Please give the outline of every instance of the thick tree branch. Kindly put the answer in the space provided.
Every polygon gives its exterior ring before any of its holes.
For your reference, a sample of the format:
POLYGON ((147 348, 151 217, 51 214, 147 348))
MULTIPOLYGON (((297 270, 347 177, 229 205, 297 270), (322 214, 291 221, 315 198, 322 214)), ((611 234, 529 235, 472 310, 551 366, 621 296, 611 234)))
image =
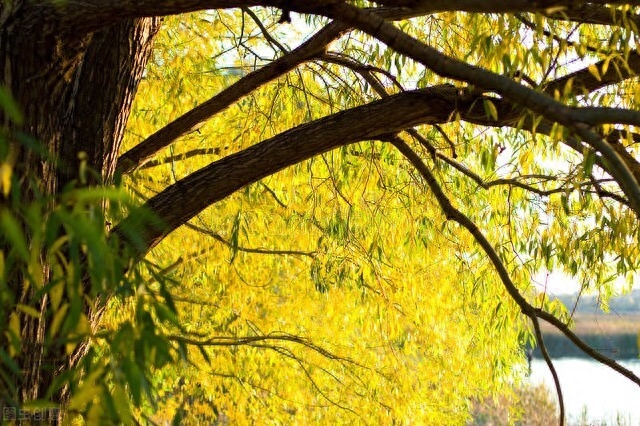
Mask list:
POLYGON ((379 0, 377 3, 388 6, 405 7, 415 10, 436 10, 440 11, 461 10, 469 12, 484 13, 511 13, 519 11, 534 11, 575 9, 587 5, 593 6, 609 4, 639 4, 638 2, 621 0, 605 1, 598 0, 582 1, 563 0, 559 1, 553 0, 534 1, 526 0, 496 0, 488 2, 473 0, 379 0))
MULTIPOLYGON (((566 192, 567 188, 562 186, 551 189, 541 189, 521 181, 517 178, 506 178, 490 181, 486 181, 462 164, 437 151, 415 128, 409 128, 404 130, 426 148, 433 157, 444 161, 471 179, 484 189, 488 189, 493 186, 504 185, 516 186, 529 192, 543 196, 547 196, 555 193, 566 192)), ((346 67, 359 74, 369 83, 372 88, 381 98, 385 98, 389 96, 386 90, 376 77, 373 76, 372 72, 377 70, 375 68, 361 64, 354 60, 345 56, 327 53, 320 59, 346 67)), ((622 197, 609 191, 603 190, 598 186, 596 191, 599 196, 612 198, 625 205, 629 206, 628 201, 622 197)), ((444 131, 437 124, 433 124, 447 140, 452 148, 455 159, 455 152, 453 145, 444 131)), ((579 185, 576 187, 585 187, 599 184, 598 182, 590 181, 579 185)), ((545 180, 557 180, 555 177, 545 176, 545 180)), ((477 106, 477 102, 472 105, 477 106)))
POLYGON ((457 106, 467 110, 472 106, 463 99, 457 105, 450 102, 449 97, 454 95, 458 90, 450 86, 439 86, 392 96, 383 100, 338 113, 297 127, 251 147, 217 161, 168 187, 145 204, 146 208, 158 217, 163 225, 147 223, 142 212, 135 212, 111 231, 124 239, 130 231, 138 235, 137 254, 141 255, 154 246, 166 235, 210 205, 222 199, 248 184, 259 180, 284 168, 340 146, 373 138, 420 124, 441 123, 450 120, 457 106))
MULTIPOLYGON (((117 171, 126 174, 141 166, 159 151, 183 136, 195 130, 207 120, 263 85, 291 71, 304 62, 312 60, 324 53, 328 45, 350 29, 347 25, 339 22, 333 22, 319 31, 308 40, 287 54, 279 58, 260 69, 248 74, 207 101, 187 112, 153 134, 121 156, 118 160, 117 171)), ((382 8, 371 10, 388 20, 393 20, 415 16, 406 10, 397 8, 382 8)))
POLYGON ((209 9, 222 9, 258 6, 263 5, 264 1, 254 0, 63 0, 44 0, 36 2, 30 2, 30 14, 41 19, 59 24, 64 31, 73 31, 77 34, 88 33, 124 20, 139 17, 158 17, 209 9))
POLYGON ((499 93, 513 102, 524 106, 550 120, 564 125, 603 156, 609 164, 609 171, 626 194, 635 210, 640 212, 640 186, 623 160, 617 155, 615 150, 587 125, 580 121, 580 116, 572 109, 544 94, 519 84, 508 78, 445 55, 433 48, 411 37, 380 17, 344 3, 340 3, 325 7, 317 12, 328 17, 342 21, 363 31, 383 42, 395 50, 421 63, 441 76, 467 82, 475 86, 499 93))
POLYGON ((579 117, 580 122, 595 127, 604 124, 615 124, 636 126, 640 126, 640 112, 634 110, 622 108, 598 107, 582 107, 573 109, 576 111, 576 117, 579 117))
POLYGON ((632 50, 626 59, 619 56, 615 56, 609 60, 609 65, 606 72, 602 73, 603 65, 608 60, 604 59, 594 64, 600 72, 600 81, 586 68, 568 74, 543 85, 543 90, 548 93, 553 94, 556 89, 561 93, 569 81, 572 80, 573 90, 577 95, 587 94, 609 85, 619 83, 625 80, 636 76, 640 74, 640 55, 636 50, 632 50))
MULTIPOLYGON (((205 10, 252 7, 256 6, 273 7, 305 13, 315 13, 321 8, 343 3, 342 0, 308 0, 297 2, 289 0, 67 0, 63 1, 53 0, 29 3, 29 15, 48 22, 56 22, 67 31, 73 30, 75 34, 91 32, 109 25, 131 18, 171 15, 205 10)), ((534 12, 567 8, 574 9, 592 4, 598 5, 605 3, 573 0, 541 1, 519 0, 500 0, 483 2, 475 0, 405 0, 395 1, 379 2, 379 4, 396 8, 402 8, 415 14, 430 14, 451 11, 459 11, 481 13, 503 13, 534 12)), ((619 2, 615 1, 608 4, 636 4, 636 2, 619 2)))
MULTIPOLYGON (((483 96, 475 95, 449 85, 442 85, 425 89, 401 93, 376 102, 341 112, 297 127, 251 147, 217 161, 170 186, 147 202, 146 207, 162 221, 163 225, 143 224, 144 220, 139 214, 133 214, 113 230, 122 237, 126 237, 127 229, 140 229, 141 242, 138 247, 138 255, 142 255, 173 230, 210 205, 224 198, 242 187, 289 166, 340 146, 378 137, 383 134, 396 133, 419 124, 439 124, 452 121, 458 112, 462 120, 487 126, 509 126, 550 135, 553 128, 552 124, 544 120, 538 123, 529 117, 519 124, 517 118, 521 114, 506 101, 496 100, 498 110, 504 120, 497 121, 487 117, 482 106, 483 96)), ((585 149, 579 140, 570 137, 562 141, 582 155, 585 149)), ((608 164, 597 158, 595 162, 608 171, 608 164)), ((629 153, 630 166, 640 166, 629 153)))
POLYGON ((283 75, 302 63, 309 60, 322 53, 328 44, 338 38, 348 27, 338 23, 333 23, 325 27, 304 43, 286 55, 251 73, 237 81, 209 100, 199 105, 173 121, 119 157, 117 169, 120 173, 127 173, 142 165, 153 155, 179 138, 193 131, 205 121, 263 85, 283 75))
MULTIPOLYGON (((516 186, 533 193, 544 196, 559 192, 566 191, 566 188, 561 187, 549 190, 537 188, 514 179, 500 179, 487 182, 479 176, 460 163, 439 152, 414 128, 404 129, 409 134, 429 151, 431 155, 444 161, 473 180, 480 186, 486 189, 496 185, 509 185, 516 186)), ((326 53, 321 59, 346 67, 359 74, 369 83, 372 88, 382 99, 389 96, 386 90, 376 77, 371 73, 377 69, 365 65, 345 56, 326 53)), ((615 150, 620 155, 640 182, 639 164, 618 141, 623 137, 621 130, 615 130, 607 137, 607 141, 613 145, 615 150)), ((462 119, 469 120, 473 117, 477 120, 477 124, 495 126, 507 125, 513 127, 517 127, 510 118, 502 119, 498 122, 490 122, 483 111, 459 111, 462 119)), ((611 198, 631 208, 627 199, 609 191, 603 190, 597 186, 596 192, 599 196, 611 198)), ((504 112, 500 117, 514 117, 513 113, 519 109, 509 106, 503 107, 499 109, 504 112)), ((539 133, 549 134, 552 129, 551 124, 547 122, 541 126, 539 133)), ((452 143, 446 134, 438 125, 433 126, 439 131, 451 146, 455 158, 455 151, 452 143)), ((533 123, 526 119, 522 126, 524 130, 534 131, 533 123)), ((568 146, 583 154, 579 149, 581 145, 576 141, 568 146)), ((579 186, 598 185, 597 182, 587 182, 579 186)), ((482 102, 473 102, 472 106, 478 109, 482 102)), ((606 169, 602 161, 596 160, 597 164, 602 168, 606 169)), ((457 104, 457 100, 452 100, 453 104, 457 104)))
MULTIPOLYGON (((259 87, 292 70, 303 62, 313 59, 324 52, 327 45, 349 29, 345 24, 332 23, 290 53, 246 76, 217 95, 173 121, 121 156, 118 162, 118 170, 122 173, 127 173, 140 166, 157 152, 182 136, 194 130, 205 121, 259 87)), ((627 66, 623 64, 612 64, 604 75, 601 81, 597 81, 587 69, 578 71, 547 84, 544 89, 550 93, 557 89, 561 90, 571 77, 574 81, 574 87, 589 91, 594 90, 607 84, 611 84, 632 76, 640 67, 640 55, 633 52, 628 61, 627 66), (614 71, 620 68, 620 72, 614 71)), ((399 19, 408 15, 407 11, 395 9, 383 9, 376 12, 387 19, 399 19)))
MULTIPOLYGON (((597 2, 591 2, 587 3, 571 5, 566 9, 559 11, 545 14, 549 19, 566 20, 579 23, 604 25, 607 26, 624 26, 631 21, 638 27, 640 27, 640 16, 633 14, 628 14, 623 18, 622 11, 606 5, 600 4, 594 4, 597 2)), ((617 4, 633 4, 633 2, 620 2, 617 4)), ((616 2, 608 2, 612 5, 616 2)))

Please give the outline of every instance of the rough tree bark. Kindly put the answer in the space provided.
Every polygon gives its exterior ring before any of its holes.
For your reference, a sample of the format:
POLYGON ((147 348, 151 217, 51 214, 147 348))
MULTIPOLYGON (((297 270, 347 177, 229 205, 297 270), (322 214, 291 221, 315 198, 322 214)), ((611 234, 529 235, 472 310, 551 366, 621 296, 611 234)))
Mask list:
MULTIPOLYGON (((3 84, 16 100, 24 116, 24 124, 18 130, 35 139, 50 153, 55 161, 46 160, 16 141, 12 143, 14 170, 20 178, 22 196, 28 198, 36 192, 53 196, 78 177, 79 153, 84 152, 87 164, 94 172, 91 183, 108 182, 112 179, 121 142, 135 92, 150 54, 153 39, 159 27, 159 18, 138 18, 126 20, 93 33, 76 33, 73 28, 64 28, 48 14, 39 12, 32 2, 16 2, 0 5, 0 66, 3 84)), ((43 398, 55 375, 69 362, 61 345, 45 353, 42 346, 47 324, 47 297, 35 300, 33 291, 22 288, 20 276, 13 276, 10 284, 15 295, 23 304, 40 307, 41 317, 36 319, 24 314, 21 320, 22 351, 17 362, 23 372, 17 397, 23 400, 43 398)), ((43 276, 48 277, 48 266, 43 264, 43 276)), ((3 124, 7 127, 13 126, 3 116, 3 124)))

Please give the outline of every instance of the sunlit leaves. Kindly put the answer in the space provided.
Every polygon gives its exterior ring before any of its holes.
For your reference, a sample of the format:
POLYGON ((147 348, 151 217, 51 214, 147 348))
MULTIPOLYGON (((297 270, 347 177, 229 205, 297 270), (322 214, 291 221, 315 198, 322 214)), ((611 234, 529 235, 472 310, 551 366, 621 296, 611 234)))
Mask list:
MULTIPOLYGON (((137 362, 125 361, 130 381, 149 363, 157 368, 155 381, 161 401, 156 420, 179 419, 187 412, 198 421, 257 421, 264 418, 283 423, 364 421, 378 424, 406 418, 429 424, 464 423, 468 399, 489 391, 512 377, 520 342, 530 340, 518 310, 511 304, 492 267, 469 235, 442 216, 419 176, 387 144, 376 142, 341 148, 292 167, 246 188, 209 208, 192 221, 192 227, 174 232, 148 258, 153 264, 170 265, 150 281, 164 275, 180 284, 171 288, 177 308, 141 315, 137 304, 128 307, 149 340, 147 351, 134 350, 137 362), (177 332, 197 337, 186 351, 192 364, 168 367, 171 356, 163 338, 177 332), (243 338, 272 336, 278 332, 307 339, 329 351, 321 354, 308 345, 277 339, 264 344, 247 343, 243 338)), ((607 295, 616 274, 629 274, 637 268, 636 229, 633 215, 610 199, 617 190, 600 168, 599 157, 588 150, 566 149, 563 144, 575 136, 568 127, 527 112, 515 116, 515 129, 480 127, 460 121, 460 112, 446 125, 418 129, 433 148, 417 147, 451 201, 485 233, 516 285, 532 303, 565 319, 562 308, 534 298, 533 277, 542 270, 561 270, 607 295)), ((505 76, 536 90, 545 90, 545 84, 579 67, 599 82, 623 63, 633 25, 613 31, 538 14, 521 16, 444 13, 397 23, 405 32, 454 57, 505 76)), ((361 73, 318 59, 254 91, 160 154, 167 163, 136 172, 130 187, 143 199, 216 159, 245 148, 302 123, 380 97, 361 73)), ((168 21, 129 127, 130 145, 175 116, 278 55, 242 12, 215 13, 168 21)), ((441 83, 443 79, 367 36, 353 32, 331 46, 331 53, 364 65, 389 93, 441 83)), ((588 93, 576 78, 548 91, 557 100, 572 106, 636 103, 608 87, 588 93)), ((487 125, 504 119, 498 93, 482 102, 487 125)), ((267 29, 286 44, 287 35, 275 23, 277 13, 257 10, 267 29)), ((133 400, 139 405, 144 389, 132 386, 133 400)))
MULTIPOLYGON (((411 418, 439 422, 449 408, 466 406, 465 396, 491 385, 505 373, 474 362, 465 375, 460 375, 459 365, 474 351, 485 352, 485 343, 496 338, 498 329, 505 333, 506 322, 495 326, 496 334, 486 335, 478 331, 487 325, 465 318, 459 293, 464 290, 446 278, 447 257, 441 237, 434 237, 428 227, 419 228, 415 244, 412 225, 416 218, 434 210, 424 197, 420 186, 412 187, 412 175, 383 147, 365 145, 332 153, 281 173, 266 181, 266 187, 255 185, 202 213, 197 221, 223 233, 231 245, 233 266, 227 261, 229 247, 213 245, 206 260, 195 257, 178 272, 185 285, 179 297, 185 301, 182 314, 189 329, 236 336, 268 334, 272 329, 312 336, 316 342, 363 363, 366 368, 344 365, 312 354, 296 345, 190 351, 199 364, 199 372, 182 370, 173 374, 189 374, 189 392, 205 403, 214 403, 216 417, 236 420, 267 417, 284 421, 295 421, 364 418, 382 423, 392 418, 411 418), (302 257, 248 253, 240 247, 287 248, 316 252, 313 260, 305 261, 302 257), (432 366, 438 365, 445 378, 433 374, 432 366), (406 377, 418 377, 418 382, 406 381, 406 377), (203 376, 204 368, 210 368, 209 376, 203 376), (441 318, 451 319, 446 328, 441 318), (239 232, 244 222, 247 232, 239 232), (321 411, 309 406, 325 406, 321 411), (258 404, 261 410, 250 409, 258 404)), ((277 96, 267 88, 240 104, 243 118, 242 143, 257 141, 291 124, 287 120, 294 111, 278 106, 294 104, 299 88, 289 86, 290 95, 278 84, 277 96), (262 112, 269 120, 264 126, 253 126, 262 112)), ((172 235, 154 254, 170 261, 175 247, 201 247, 206 237, 184 230, 172 235)), ((477 315, 496 302, 487 278, 474 295, 484 295, 481 301, 474 301, 477 315)), ((353 90, 346 90, 327 103, 316 104, 317 112, 358 101, 353 90)), ((515 355, 508 341, 493 345, 490 358, 515 355)), ((196 401, 190 405, 195 419, 213 415, 199 410, 196 401)), ((181 408, 167 398, 168 418, 181 408)), ((316 81, 306 80, 304 88, 315 97, 316 81)), ((459 422, 465 418, 464 410, 457 410, 459 422)), ((241 130, 230 128, 227 134, 241 130)))

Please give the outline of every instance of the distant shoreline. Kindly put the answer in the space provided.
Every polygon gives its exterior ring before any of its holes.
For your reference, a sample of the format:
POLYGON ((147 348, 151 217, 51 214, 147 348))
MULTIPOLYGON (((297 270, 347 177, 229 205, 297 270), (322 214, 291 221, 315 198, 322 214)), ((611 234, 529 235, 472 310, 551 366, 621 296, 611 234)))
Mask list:
MULTIPOLYGON (((577 335, 596 350, 604 355, 617 359, 637 359, 639 355, 640 313, 622 314, 608 313, 610 314, 597 313, 591 314, 582 312, 575 314, 573 318, 575 323, 572 329, 577 335)), ((543 338, 550 354, 553 358, 572 357, 586 357, 586 355, 556 329, 548 324, 541 322, 543 338)), ((540 358, 541 354, 537 346, 533 352, 533 357, 540 358)))
MULTIPOLYGON (((610 313, 606 314, 602 313, 587 313, 581 312, 573 315, 573 319, 575 324, 571 329, 578 334, 608 334, 631 333, 636 333, 640 332, 640 313, 628 313, 622 314, 610 313)), ((544 334, 561 334, 556 328, 541 320, 541 328, 544 334)))

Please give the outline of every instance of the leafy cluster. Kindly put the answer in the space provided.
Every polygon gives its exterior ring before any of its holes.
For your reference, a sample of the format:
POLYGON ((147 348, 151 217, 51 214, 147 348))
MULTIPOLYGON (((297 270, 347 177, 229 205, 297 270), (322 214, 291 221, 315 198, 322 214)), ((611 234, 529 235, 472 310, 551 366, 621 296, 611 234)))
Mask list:
MULTIPOLYGON (((130 423, 133 418, 133 408, 154 400, 153 379, 156 370, 186 356, 186 347, 172 342, 156 328, 166 323, 179 327, 175 308, 168 290, 169 281, 147 262, 133 264, 128 248, 117 239, 108 235, 105 225, 117 220, 135 204, 122 188, 86 187, 87 175, 92 173, 82 160, 77 179, 62 190, 57 197, 43 195, 37 181, 31 180, 28 186, 19 184, 20 179, 32 179, 21 175, 20 165, 12 162, 10 142, 28 144, 30 148, 55 162, 54 155, 45 151, 37 142, 21 134, 3 134, 0 143, 0 149, 4 154, 3 198, 0 208, 0 315, 9 320, 0 325, 4 343, 0 349, 0 389, 3 404, 20 410, 4 410, 23 420, 54 419, 61 407, 49 400, 64 389, 70 397, 63 406, 68 420, 82 417, 86 422, 109 423, 120 421, 130 423), (19 386, 27 376, 53 370, 59 374, 42 397, 35 399, 19 386), (113 321, 108 326, 87 315, 87 305, 97 317, 105 310, 112 312, 113 321), (46 353, 49 363, 35 364, 39 353, 46 353), (26 360, 35 368, 26 371, 18 366, 26 360), (10 283, 17 281, 23 283, 18 292, 10 283)), ((147 220, 154 221, 149 213, 147 220)))
MULTIPOLYGON (((190 345, 189 361, 157 372, 158 395, 162 408, 153 418, 160 421, 177 415, 191 419, 248 424, 266 418, 283 422, 347 422, 382 423, 409 418, 424 422, 462 422, 468 418, 470 399, 493 392, 513 377, 512 366, 521 359, 519 333, 523 328, 515 305, 501 301, 504 295, 486 261, 482 260, 466 234, 446 221, 402 157, 385 143, 361 143, 337 150, 290 167, 215 204, 170 235, 150 253, 150 262, 171 266, 165 270, 178 284, 172 293, 188 337, 178 339, 190 345)), ((292 127, 360 102, 370 95, 354 79, 347 94, 340 82, 354 78, 337 67, 317 62, 256 91, 159 155, 158 160, 134 173, 129 184, 144 198, 231 150, 239 150, 292 127)), ((163 46, 175 42, 185 18, 168 19, 157 43, 157 52, 142 89, 132 114, 130 140, 151 132, 150 124, 162 118, 170 102, 175 110, 190 108, 180 95, 209 97, 237 79, 202 40, 224 38, 225 26, 237 21, 240 15, 216 13, 216 25, 206 25, 180 42, 180 54, 163 46), (180 74, 166 67, 167 55, 179 55, 180 74), (207 68, 201 75, 188 71, 207 68), (180 86, 180 94, 166 89, 180 86)), ((236 59, 224 59, 243 70, 244 44, 238 45, 236 59)), ((250 24, 245 25, 247 44, 253 40, 250 24)))

